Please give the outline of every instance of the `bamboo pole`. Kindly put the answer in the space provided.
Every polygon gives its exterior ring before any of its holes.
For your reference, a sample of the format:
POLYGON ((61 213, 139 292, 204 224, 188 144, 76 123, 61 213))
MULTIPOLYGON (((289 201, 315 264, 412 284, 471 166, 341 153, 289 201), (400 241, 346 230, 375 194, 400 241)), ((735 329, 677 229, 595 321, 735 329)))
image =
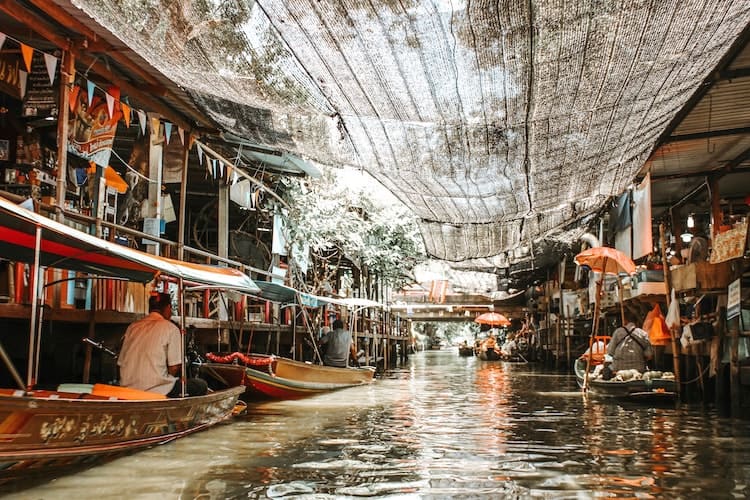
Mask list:
POLYGON ((74 75, 73 76, 75 58, 72 52, 68 50, 63 50, 62 55, 60 91, 59 92, 59 108, 57 130, 57 168, 56 191, 56 205, 60 209, 57 213, 59 222, 63 222, 64 218, 64 209, 66 197, 67 183, 67 152, 69 120, 69 97, 70 85, 73 81, 74 75))
MULTIPOLYGON (((663 269, 664 281, 666 289, 666 302, 668 311, 671 304, 671 279, 669 263, 667 258, 666 247, 665 227, 663 223, 659 224, 660 238, 660 243, 663 269)), ((677 328, 673 327, 670 330, 671 344, 673 356, 673 370, 675 378, 676 399, 680 401, 681 385, 679 365, 679 349, 677 341, 677 328)))

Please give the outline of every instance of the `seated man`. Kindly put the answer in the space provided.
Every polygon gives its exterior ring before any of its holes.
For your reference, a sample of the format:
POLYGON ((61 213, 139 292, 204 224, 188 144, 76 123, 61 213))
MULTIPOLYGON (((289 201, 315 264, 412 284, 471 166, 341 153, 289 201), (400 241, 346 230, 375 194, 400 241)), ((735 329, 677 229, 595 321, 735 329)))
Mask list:
MULTIPOLYGON (((118 360, 120 371, 120 382, 122 386, 166 395, 171 398, 181 396, 182 385, 180 379, 182 360, 182 352, 181 345, 183 340, 178 327, 169 320, 172 315, 171 297, 166 292, 150 297, 149 304, 150 315, 133 323, 127 328, 118 360)), ((205 381, 191 378, 186 381, 186 394, 192 396, 207 394, 207 385, 205 381)))
POLYGON ((358 366, 358 364, 356 352, 351 334, 347 331, 343 329, 343 322, 337 318, 333 323, 333 329, 324 335, 320 340, 320 344, 326 346, 325 354, 323 358, 324 364, 328 366, 341 367, 347 367, 350 354, 358 366))
MULTIPOLYGON (((608 370, 613 374, 620 370, 625 370, 634 369, 642 373, 646 371, 646 361, 653 357, 653 350, 647 333, 635 325, 636 317, 632 312, 626 310, 625 315, 626 324, 620 327, 615 330, 607 347, 607 354, 612 357, 612 362, 608 370)), ((603 374, 604 378, 608 376, 603 374)))

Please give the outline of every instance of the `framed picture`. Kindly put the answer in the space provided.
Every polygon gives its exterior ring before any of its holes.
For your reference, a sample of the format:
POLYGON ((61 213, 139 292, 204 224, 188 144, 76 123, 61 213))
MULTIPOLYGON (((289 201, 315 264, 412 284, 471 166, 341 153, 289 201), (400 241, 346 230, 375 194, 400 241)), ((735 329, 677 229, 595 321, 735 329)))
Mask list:
POLYGON ((0 161, 9 161, 10 157, 9 142, 8 140, 0 140, 0 161))

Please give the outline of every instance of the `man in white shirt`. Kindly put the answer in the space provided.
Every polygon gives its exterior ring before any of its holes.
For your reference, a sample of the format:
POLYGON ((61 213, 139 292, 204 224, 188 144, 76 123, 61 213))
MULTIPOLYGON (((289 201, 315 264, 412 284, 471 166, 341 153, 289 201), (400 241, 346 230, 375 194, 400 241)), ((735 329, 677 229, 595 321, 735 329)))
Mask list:
MULTIPOLYGON (((118 360, 120 371, 120 382, 122 386, 166 395, 170 397, 180 396, 181 392, 180 378, 182 359, 182 338, 178 327, 169 320, 172 315, 171 296, 165 292, 151 297, 149 303, 150 315, 131 324, 126 331, 118 360)), ((198 379, 188 379, 186 383, 187 396, 204 395, 208 390, 205 381, 198 379)))

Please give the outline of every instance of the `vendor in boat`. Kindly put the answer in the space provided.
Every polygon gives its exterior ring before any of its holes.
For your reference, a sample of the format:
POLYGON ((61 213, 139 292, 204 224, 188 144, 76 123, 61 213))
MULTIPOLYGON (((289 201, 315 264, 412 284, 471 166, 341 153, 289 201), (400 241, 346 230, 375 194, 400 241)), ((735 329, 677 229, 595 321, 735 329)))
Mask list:
MULTIPOLYGON (((182 390, 180 379, 182 361, 182 338, 179 328, 170 321, 172 314, 171 296, 167 293, 160 293, 151 297, 149 301, 149 315, 133 323, 127 328, 118 360, 120 371, 120 382, 122 386, 166 395, 170 397, 180 397, 182 390)), ((191 378, 186 380, 186 394, 192 396, 207 394, 207 384, 204 380, 191 378)))
POLYGON ((328 366, 339 367, 347 367, 350 355, 358 367, 359 363, 357 357, 356 350, 350 333, 343 328, 343 323, 340 319, 336 319, 333 323, 333 330, 329 331, 320 339, 320 344, 326 346, 325 354, 323 358, 324 364, 328 366))
POLYGON ((620 327, 615 330, 607 346, 607 353, 612 359, 611 364, 605 360, 605 368, 602 375, 606 379, 621 370, 629 370, 634 369, 643 374, 646 370, 646 361, 653 359, 653 349, 647 333, 635 324, 638 319, 635 314, 627 309, 624 314, 625 318, 625 325, 620 327))

